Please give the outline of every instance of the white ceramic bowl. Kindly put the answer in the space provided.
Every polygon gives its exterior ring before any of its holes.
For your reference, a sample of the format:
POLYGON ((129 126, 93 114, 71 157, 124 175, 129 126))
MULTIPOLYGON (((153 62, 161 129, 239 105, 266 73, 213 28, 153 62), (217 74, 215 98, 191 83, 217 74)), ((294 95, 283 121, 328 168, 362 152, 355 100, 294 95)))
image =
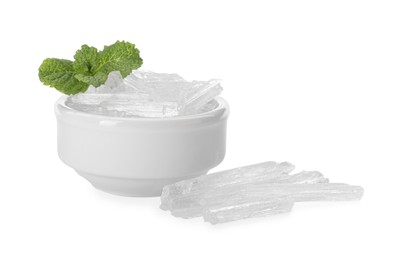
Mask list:
POLYGON ((65 102, 68 97, 64 96, 55 103, 55 111, 57 119, 58 153, 61 160, 90 182, 97 189, 114 194, 126 196, 159 196, 163 186, 184 179, 194 177, 204 174, 221 162, 225 156, 226 138, 226 127, 229 110, 227 102, 221 98, 216 98, 217 105, 215 109, 201 114, 171 118, 125 118, 96 115, 75 110, 66 106, 65 102))

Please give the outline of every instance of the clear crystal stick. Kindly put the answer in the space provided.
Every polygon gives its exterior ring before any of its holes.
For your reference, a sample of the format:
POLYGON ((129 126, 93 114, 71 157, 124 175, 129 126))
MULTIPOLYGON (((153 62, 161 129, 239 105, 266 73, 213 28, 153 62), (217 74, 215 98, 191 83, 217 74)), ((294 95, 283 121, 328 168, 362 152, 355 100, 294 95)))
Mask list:
POLYGON ((82 94, 78 94, 68 97, 67 102, 78 104, 91 105, 99 105, 103 102, 111 102, 115 103, 130 102, 149 102, 149 96, 144 94, 114 93, 84 93, 82 94))
POLYGON ((182 109, 182 113, 185 115, 190 115, 194 114, 199 113, 205 108, 207 108, 207 104, 213 100, 216 97, 220 95, 223 89, 221 87, 217 89, 213 89, 209 91, 201 97, 195 102, 191 104, 186 106, 182 109))
POLYGON ((209 190, 225 186, 264 182, 274 178, 280 175, 285 175, 293 171, 294 166, 288 162, 278 163, 272 161, 256 164, 242 167, 205 175, 195 178, 181 181, 164 187, 161 197, 161 208, 168 211, 173 200, 177 199, 190 193, 192 196, 196 194, 200 194, 209 190))
POLYGON ((148 70, 140 69, 139 70, 135 70, 130 74, 126 77, 126 79, 130 78, 135 81, 139 81, 140 80, 145 83, 166 82, 183 82, 186 80, 177 74, 173 73, 156 73, 148 70))
POLYGON ((328 183, 329 181, 328 179, 323 176, 323 174, 317 171, 304 171, 291 175, 281 175, 273 179, 273 183, 280 184, 284 183, 287 184, 309 184, 324 183, 328 183))
POLYGON ((287 183, 281 184, 271 183, 255 185, 255 184, 245 185, 241 187, 232 187, 218 191, 212 191, 204 193, 202 197, 198 198, 199 204, 205 207, 223 202, 229 198, 259 198, 270 197, 285 198, 295 202, 312 201, 337 201, 360 200, 364 191, 362 187, 340 183, 329 183, 307 184, 295 184, 287 183))
POLYGON ((229 222, 248 218, 257 217, 263 217, 270 216, 282 213, 290 212, 293 206, 293 201, 283 199, 275 198, 276 199, 258 200, 260 199, 252 200, 241 200, 236 203, 228 205, 221 205, 208 208, 203 211, 203 217, 206 222, 210 222, 212 224, 216 224, 229 222))
POLYGON ((133 72, 123 80, 126 86, 133 89, 138 92, 142 93, 146 93, 150 95, 150 99, 155 101, 166 102, 179 102, 179 108, 183 106, 184 93, 187 91, 186 88, 190 89, 189 82, 185 81, 183 78, 176 74, 159 73, 155 73, 150 71, 144 70, 138 70, 133 72))
POLYGON ((177 103, 173 102, 146 102, 140 103, 133 100, 129 100, 115 100, 105 101, 101 103, 101 107, 105 110, 110 111, 116 111, 123 112, 125 117, 126 116, 152 117, 169 117, 178 115, 178 107, 177 103))
MULTIPOLYGON (((241 191, 240 199, 236 202, 223 202, 219 204, 215 201, 213 206, 205 207, 203 211, 203 216, 206 221, 215 224, 228 222, 246 218, 255 217, 267 216, 290 211, 293 205, 293 201, 299 202, 304 201, 327 201, 360 200, 363 194, 363 188, 345 184, 338 184, 322 183, 320 184, 292 184, 258 185, 246 189, 241 191)), ((308 172, 303 172, 299 175, 308 175, 308 172)), ((315 175, 316 172, 311 172, 315 175)))
POLYGON ((90 93, 86 94, 80 94, 69 97, 66 104, 71 107, 78 110, 90 113, 108 115, 150 117, 169 117, 178 115, 178 105, 174 102, 155 102, 149 101, 148 96, 143 94, 109 94, 101 93, 95 94, 90 93))
POLYGON ((264 185, 246 188, 242 193, 251 196, 256 196, 269 195, 281 197, 285 197, 296 202, 313 201, 340 201, 359 200, 362 198, 364 191, 362 187, 340 183, 321 183, 319 184, 302 184, 298 185, 290 184, 276 184, 271 187, 271 185, 264 185))
POLYGON ((110 99, 115 95, 113 94, 106 93, 94 94, 89 94, 86 93, 82 94, 78 94, 68 97, 67 101, 66 102, 67 105, 71 106, 75 104, 90 105, 100 105, 100 103, 106 100, 110 99))
POLYGON ((192 81, 191 84, 192 84, 192 88, 186 95, 186 103, 187 105, 195 102, 200 99, 203 95, 207 94, 210 90, 215 89, 219 89, 221 88, 220 84, 222 80, 215 79, 211 79, 213 80, 205 81, 192 81))
POLYGON ((66 103, 69 107, 86 112, 90 113, 113 116, 128 117, 165 117, 203 113, 215 107, 208 105, 222 90, 219 80, 201 81, 187 81, 176 74, 156 73, 139 69, 134 71, 123 80, 121 73, 116 71, 110 73, 105 83, 99 87, 90 86, 85 93, 81 93, 68 98, 66 103), (186 107, 191 112, 186 114, 186 107), (106 102, 104 107, 102 102, 106 102))
POLYGON ((193 81, 194 86, 190 93, 186 95, 186 100, 184 106, 184 114, 190 114, 198 110, 216 97, 220 95, 223 89, 220 85, 221 80, 211 80, 206 82, 198 81, 193 81))
POLYGON ((264 183, 249 183, 241 185, 225 187, 221 187, 216 189, 206 190, 202 193, 190 193, 170 200, 169 205, 172 215, 184 218, 191 218, 200 216, 203 210, 210 207, 233 202, 244 199, 249 199, 253 200, 260 199, 264 200, 266 199, 283 197, 272 191, 283 187, 288 187, 304 185, 310 185, 316 183, 326 184, 328 181, 320 172, 314 171, 305 171, 292 175, 280 175, 269 180, 264 183))

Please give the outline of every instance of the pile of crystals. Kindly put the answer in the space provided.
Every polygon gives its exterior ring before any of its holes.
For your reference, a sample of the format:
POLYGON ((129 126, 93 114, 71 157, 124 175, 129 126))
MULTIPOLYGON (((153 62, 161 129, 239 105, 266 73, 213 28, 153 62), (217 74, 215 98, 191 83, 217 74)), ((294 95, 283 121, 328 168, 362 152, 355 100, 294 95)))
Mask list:
POLYGON ((161 209, 170 211, 173 216, 184 218, 203 217, 205 221, 214 224, 223 223, 247 218, 268 216, 291 211, 294 202, 315 201, 337 201, 360 200, 363 194, 363 187, 338 183, 331 183, 319 171, 304 171, 290 175, 295 166, 287 162, 278 163, 270 161, 257 164, 210 174, 191 179, 181 181, 164 187, 161 197, 161 209))
POLYGON ((171 117, 197 114, 212 110, 218 105, 214 100, 222 91, 220 84, 220 80, 213 79, 208 81, 187 81, 176 74, 156 73, 144 70, 136 70, 123 79, 121 75, 117 70, 110 73, 104 85, 97 87, 90 86, 85 93, 81 93, 68 97, 66 105, 74 109, 89 113, 96 114, 120 117, 171 117))

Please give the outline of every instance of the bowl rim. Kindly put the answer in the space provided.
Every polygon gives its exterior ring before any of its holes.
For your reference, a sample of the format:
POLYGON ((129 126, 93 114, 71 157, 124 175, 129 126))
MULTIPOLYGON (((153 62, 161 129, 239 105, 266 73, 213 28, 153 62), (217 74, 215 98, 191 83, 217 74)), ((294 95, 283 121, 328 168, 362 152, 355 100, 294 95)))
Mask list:
POLYGON ((80 117, 85 119, 94 120, 107 120, 119 122, 140 122, 144 123, 149 122, 178 122, 183 121, 202 120, 216 118, 225 118, 229 116, 230 110, 229 105, 227 101, 221 97, 217 97, 214 99, 218 105, 212 110, 197 114, 180 116, 172 117, 162 117, 164 118, 156 117, 120 117, 88 113, 83 111, 77 110, 66 105, 66 101, 69 96, 63 95, 56 101, 54 106, 55 110, 56 116, 60 116, 69 115, 75 117, 80 117))

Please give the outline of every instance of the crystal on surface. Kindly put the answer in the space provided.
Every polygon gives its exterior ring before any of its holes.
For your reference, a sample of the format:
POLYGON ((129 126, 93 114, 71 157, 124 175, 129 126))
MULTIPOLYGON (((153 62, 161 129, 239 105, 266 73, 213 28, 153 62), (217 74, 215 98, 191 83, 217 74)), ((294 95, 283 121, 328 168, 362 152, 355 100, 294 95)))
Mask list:
POLYGON ((221 205, 207 208, 203 211, 203 215, 204 221, 214 224, 224 223, 243 219, 247 218, 258 217, 264 217, 289 212, 291 211, 295 202, 288 200, 276 198, 270 198, 266 200, 256 200, 240 201, 226 205, 221 205))
POLYGON ((274 183, 276 184, 249 185, 237 190, 226 190, 227 194, 233 193, 237 193, 238 196, 257 197, 269 196, 274 197, 282 197, 296 202, 313 201, 339 201, 360 200, 363 195, 363 187, 339 183, 327 183, 305 184, 295 184, 291 183, 285 184, 280 184, 274 183))
POLYGON ((183 198, 178 201, 171 210, 173 216, 184 218, 200 217, 205 210, 212 207, 216 208, 225 205, 238 203, 239 201, 248 202, 252 202, 264 201, 277 198, 289 200, 294 202, 315 201, 336 201, 359 200, 363 194, 363 189, 358 186, 353 186, 344 184, 319 183, 321 184, 262 184, 258 185, 250 184, 245 187, 235 187, 212 190, 203 194, 189 198, 183 198))
POLYGON ((159 73, 143 70, 135 70, 124 79, 118 71, 111 72, 108 77, 104 85, 97 88, 90 86, 86 92, 74 95, 69 97, 66 103, 69 107, 89 113, 114 116, 129 117, 169 117, 189 115, 210 111, 216 107, 216 102, 212 102, 221 92, 220 80, 198 81, 187 81, 176 74, 159 73))
POLYGON ((253 217, 269 216, 291 211, 294 202, 317 201, 337 201, 360 200, 363 194, 363 190, 361 187, 338 183, 301 184, 295 183, 293 184, 277 184, 251 185, 240 191, 236 196, 238 199, 232 201, 227 199, 230 195, 222 200, 215 197, 208 207, 206 203, 202 209, 202 214, 205 221, 214 224, 223 223, 253 217))
POLYGON ((161 209, 168 210, 176 200, 190 193, 190 196, 197 196, 194 194, 200 194, 209 190, 225 186, 262 182, 268 181, 275 178, 280 175, 285 175, 293 171, 294 165, 287 162, 279 163, 270 161, 261 163, 232 169, 210 174, 200 176, 196 178, 181 181, 164 187, 161 197, 161 209))
POLYGON ((273 183, 282 184, 280 183, 301 184, 307 184, 324 183, 328 183, 329 181, 328 179, 323 176, 324 175, 317 171, 304 171, 291 175, 281 175, 277 177, 273 180, 273 183))
POLYGON ((287 162, 279 163, 270 161, 256 164, 209 174, 171 184, 164 187, 161 198, 161 208, 170 211, 173 216, 184 218, 191 218, 203 216, 206 221, 214 224, 227 222, 251 217, 268 216, 290 211, 294 202, 319 201, 341 201, 360 200, 364 192, 362 187, 340 183, 331 183, 319 171, 303 171, 290 175, 295 166, 287 162))
POLYGON ((200 216, 205 209, 213 206, 215 207, 224 204, 234 202, 241 200, 266 200, 270 198, 285 198, 284 191, 278 191, 281 193, 276 193, 279 187, 293 187, 305 184, 313 185, 317 183, 325 184, 329 181, 318 172, 309 172, 305 171, 292 175, 279 175, 264 182, 255 182, 243 183, 239 185, 221 186, 214 189, 204 189, 203 193, 195 192, 191 192, 182 196, 178 196, 170 200, 168 205, 173 216, 185 218, 191 218, 200 216))

